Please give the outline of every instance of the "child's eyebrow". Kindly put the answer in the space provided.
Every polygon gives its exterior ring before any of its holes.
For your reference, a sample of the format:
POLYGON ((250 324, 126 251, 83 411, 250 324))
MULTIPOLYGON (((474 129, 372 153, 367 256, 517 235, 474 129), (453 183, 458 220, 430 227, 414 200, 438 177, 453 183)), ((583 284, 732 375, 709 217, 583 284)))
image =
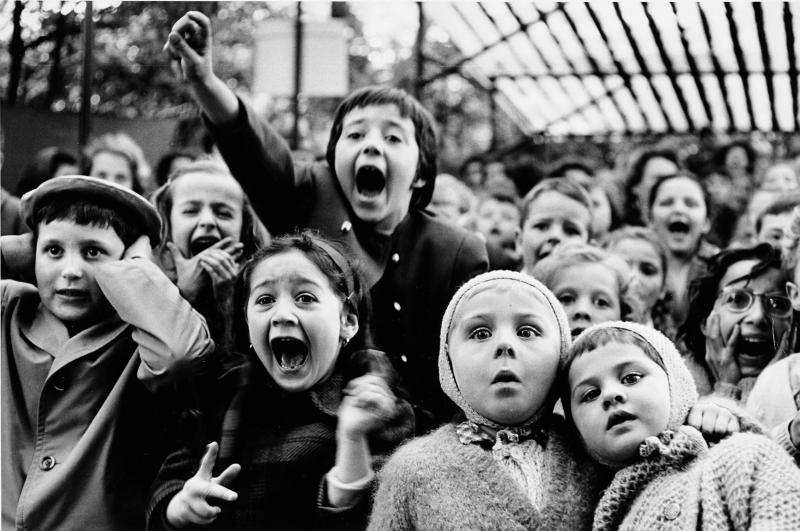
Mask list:
MULTIPOLYGON (((285 279, 291 282, 297 284, 309 284, 316 287, 322 287, 320 283, 313 279, 297 274, 291 274, 285 279)), ((257 284, 253 285, 250 291, 252 291, 261 287, 272 285, 277 283, 281 279, 277 278, 268 278, 263 280, 257 284)))

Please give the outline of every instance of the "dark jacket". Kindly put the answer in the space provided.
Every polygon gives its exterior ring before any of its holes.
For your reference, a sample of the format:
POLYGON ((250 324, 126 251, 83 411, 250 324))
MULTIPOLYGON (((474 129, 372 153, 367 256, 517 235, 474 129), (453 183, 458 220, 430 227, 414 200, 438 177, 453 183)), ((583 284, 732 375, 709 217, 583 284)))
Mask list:
MULTIPOLYGON (((213 475, 217 475, 234 462, 242 466, 241 472, 229 487, 239 494, 236 502, 219 504, 223 512, 212 525, 195 529, 232 531, 253 530, 353 530, 365 527, 370 505, 369 493, 365 492, 362 498, 354 507, 332 508, 327 500, 325 476, 334 465, 336 454, 336 415, 341 398, 341 390, 350 377, 366 372, 375 372, 374 363, 363 359, 362 352, 354 354, 362 360, 340 365, 330 378, 310 391, 290 393, 277 387, 259 361, 228 372, 206 391, 217 400, 217 408, 207 408, 195 430, 188 430, 186 444, 166 459, 156 480, 147 514, 147 529, 152 530, 173 529, 165 520, 167 504, 197 470, 207 442, 218 441, 220 445, 213 475)), ((413 434, 413 416, 408 402, 399 400, 393 417, 385 428, 370 435, 369 441, 375 469, 401 441, 413 434)), ((384 354, 372 351, 373 358, 384 354)))
POLYGON ((488 260, 485 247, 476 235, 441 221, 425 211, 412 209, 391 236, 379 234, 356 217, 336 178, 324 161, 294 168, 287 144, 266 122, 259 120, 248 104, 240 103, 239 119, 232 127, 222 129, 207 125, 233 175, 241 184, 260 219, 271 233, 276 235, 302 228, 316 229, 324 236, 341 243, 355 262, 384 273, 371 289, 365 310, 371 323, 372 340, 367 339, 363 345, 385 351, 400 374, 417 414, 418 432, 450 419, 456 409, 440 389, 437 369, 439 329, 446 306, 458 287, 469 278, 487 270, 488 260))

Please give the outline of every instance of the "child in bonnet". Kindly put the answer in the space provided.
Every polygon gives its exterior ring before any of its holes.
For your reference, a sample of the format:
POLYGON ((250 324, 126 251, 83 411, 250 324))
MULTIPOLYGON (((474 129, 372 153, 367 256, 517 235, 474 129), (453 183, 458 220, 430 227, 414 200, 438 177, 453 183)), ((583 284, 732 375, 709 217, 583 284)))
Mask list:
POLYGON ((694 428, 683 424, 698 397, 692 377, 672 342, 654 329, 636 323, 608 322, 587 329, 577 338, 563 364, 564 385, 562 399, 568 419, 573 420, 588 452, 599 462, 616 472, 595 510, 593 529, 800 529, 800 472, 779 446, 760 433, 760 429, 743 417, 739 419, 742 430, 715 445, 694 428))

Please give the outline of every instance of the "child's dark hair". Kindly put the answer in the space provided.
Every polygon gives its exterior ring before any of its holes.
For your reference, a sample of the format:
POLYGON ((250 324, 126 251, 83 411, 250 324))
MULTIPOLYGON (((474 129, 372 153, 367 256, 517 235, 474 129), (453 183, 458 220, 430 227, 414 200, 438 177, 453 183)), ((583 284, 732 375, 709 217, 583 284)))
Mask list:
POLYGON ((689 288, 689 309, 685 320, 679 329, 678 338, 683 348, 688 349, 698 362, 705 367, 705 336, 701 327, 713 309, 719 294, 720 288, 719 284, 729 268, 735 263, 747 260, 755 260, 756 262, 746 277, 751 278, 758 276, 770 269, 776 269, 782 273, 779 282, 783 285, 789 279, 782 267, 780 252, 767 243, 762 243, 752 247, 732 248, 724 250, 713 256, 708 262, 705 274, 692 281, 689 288))
POLYGON ((639 225, 643 223, 644 214, 640 209, 638 203, 635 189, 641 182, 644 174, 644 170, 649 162, 654 159, 660 158, 673 162, 677 168, 681 166, 677 155, 674 151, 666 149, 653 149, 642 152, 633 164, 625 179, 624 188, 626 192, 625 205, 626 213, 628 224, 639 225))
MULTIPOLYGON (((523 226, 530 214, 530 207, 539 195, 549 191, 553 191, 563 195, 580 203, 586 207, 590 214, 590 219, 594 215, 591 198, 585 188, 573 179, 564 177, 548 178, 541 181, 529 191, 521 201, 521 226, 523 226)), ((590 239, 591 237, 591 221, 587 229, 590 239)))
POLYGON ((34 214, 32 231, 34 238, 34 242, 38 240, 40 224, 49 224, 54 221, 71 221, 78 225, 113 229, 122 241, 126 248, 136 241, 144 232, 135 218, 120 210, 118 206, 112 206, 100 200, 87 201, 77 194, 63 193, 56 198, 39 207, 34 214))
POLYGON ((437 143, 433 117, 418 101, 402 89, 380 86, 369 86, 354 91, 340 104, 335 113, 326 153, 326 159, 332 172, 335 172, 335 149, 343 130, 344 117, 353 110, 370 106, 387 105, 395 105, 402 117, 410 119, 414 125, 416 142, 419 150, 416 178, 424 180, 424 186, 414 189, 409 208, 422 210, 430 202, 433 192, 437 171, 436 153, 437 143))
POLYGON ((299 251, 321 270, 330 282, 330 286, 335 295, 357 316, 363 293, 359 275, 338 244, 325 239, 317 233, 310 230, 304 230, 298 233, 274 238, 269 244, 255 253, 243 266, 237 279, 234 294, 234 327, 234 342, 238 350, 242 352, 248 350, 249 336, 245 315, 247 302, 250 292, 250 279, 253 269, 261 262, 271 257, 292 251, 299 251), (336 252, 339 256, 335 257, 336 252))
MULTIPOLYGON (((173 184, 178 178, 191 173, 205 173, 229 177, 233 179, 227 167, 210 159, 199 159, 179 168, 171 173, 166 183, 153 193, 151 201, 155 206, 162 220, 160 252, 164 250, 167 242, 172 241, 170 218, 173 204, 173 184)), ((263 244, 262 238, 259 232, 255 214, 252 209, 246 195, 243 194, 242 219, 242 228, 239 241, 243 244, 243 256, 248 257, 253 255, 263 244)))
POLYGON ((659 176, 653 184, 649 192, 647 208, 652 218, 652 209, 658 192, 662 185, 668 181, 678 178, 683 178, 688 179, 694 182, 700 190, 706 209, 706 217, 710 219, 712 215, 712 206, 709 200, 707 191, 698 177, 689 172, 683 171, 675 173, 659 176))
POLYGON ((560 361, 559 373, 560 377, 559 386, 563 408, 567 419, 571 418, 570 408, 571 396, 571 390, 569 384, 569 371, 574 361, 584 354, 611 343, 616 343, 632 345, 641 349, 645 355, 666 371, 662 358, 651 344, 635 332, 621 328, 609 327, 604 327, 581 334, 568 350, 566 355, 560 361))

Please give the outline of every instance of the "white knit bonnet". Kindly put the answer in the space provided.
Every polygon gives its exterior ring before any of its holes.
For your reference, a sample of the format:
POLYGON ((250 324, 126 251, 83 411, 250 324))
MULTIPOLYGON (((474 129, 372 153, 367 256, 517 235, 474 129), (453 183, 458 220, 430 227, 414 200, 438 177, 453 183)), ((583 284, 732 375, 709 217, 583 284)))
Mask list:
POLYGON ((698 396, 694 380, 673 342, 661 333, 653 328, 635 322, 611 321, 593 326, 583 331, 575 340, 576 345, 583 338, 603 329, 615 329, 626 330, 636 334, 654 349, 661 361, 667 375, 669 388, 670 411, 667 430, 674 430, 684 424, 690 410, 697 402, 698 396))
MULTIPOLYGON (((529 275, 518 272, 501 270, 484 273, 473 278, 463 285, 452 298, 443 316, 440 338, 439 365, 439 376, 441 387, 448 396, 465 414, 467 419, 478 424, 500 429, 506 427, 484 417, 474 410, 464 398, 456 383, 448 347, 449 334, 453 324, 453 318, 461 303, 466 300, 478 289, 495 282, 512 283, 516 282, 532 288, 543 298, 556 320, 560 340, 559 345, 559 357, 563 359, 570 345, 571 335, 567 317, 560 303, 551 291, 540 282, 529 275)), ((530 425, 550 411, 557 397, 556 381, 553 381, 549 395, 549 399, 536 415, 524 424, 530 425)))

